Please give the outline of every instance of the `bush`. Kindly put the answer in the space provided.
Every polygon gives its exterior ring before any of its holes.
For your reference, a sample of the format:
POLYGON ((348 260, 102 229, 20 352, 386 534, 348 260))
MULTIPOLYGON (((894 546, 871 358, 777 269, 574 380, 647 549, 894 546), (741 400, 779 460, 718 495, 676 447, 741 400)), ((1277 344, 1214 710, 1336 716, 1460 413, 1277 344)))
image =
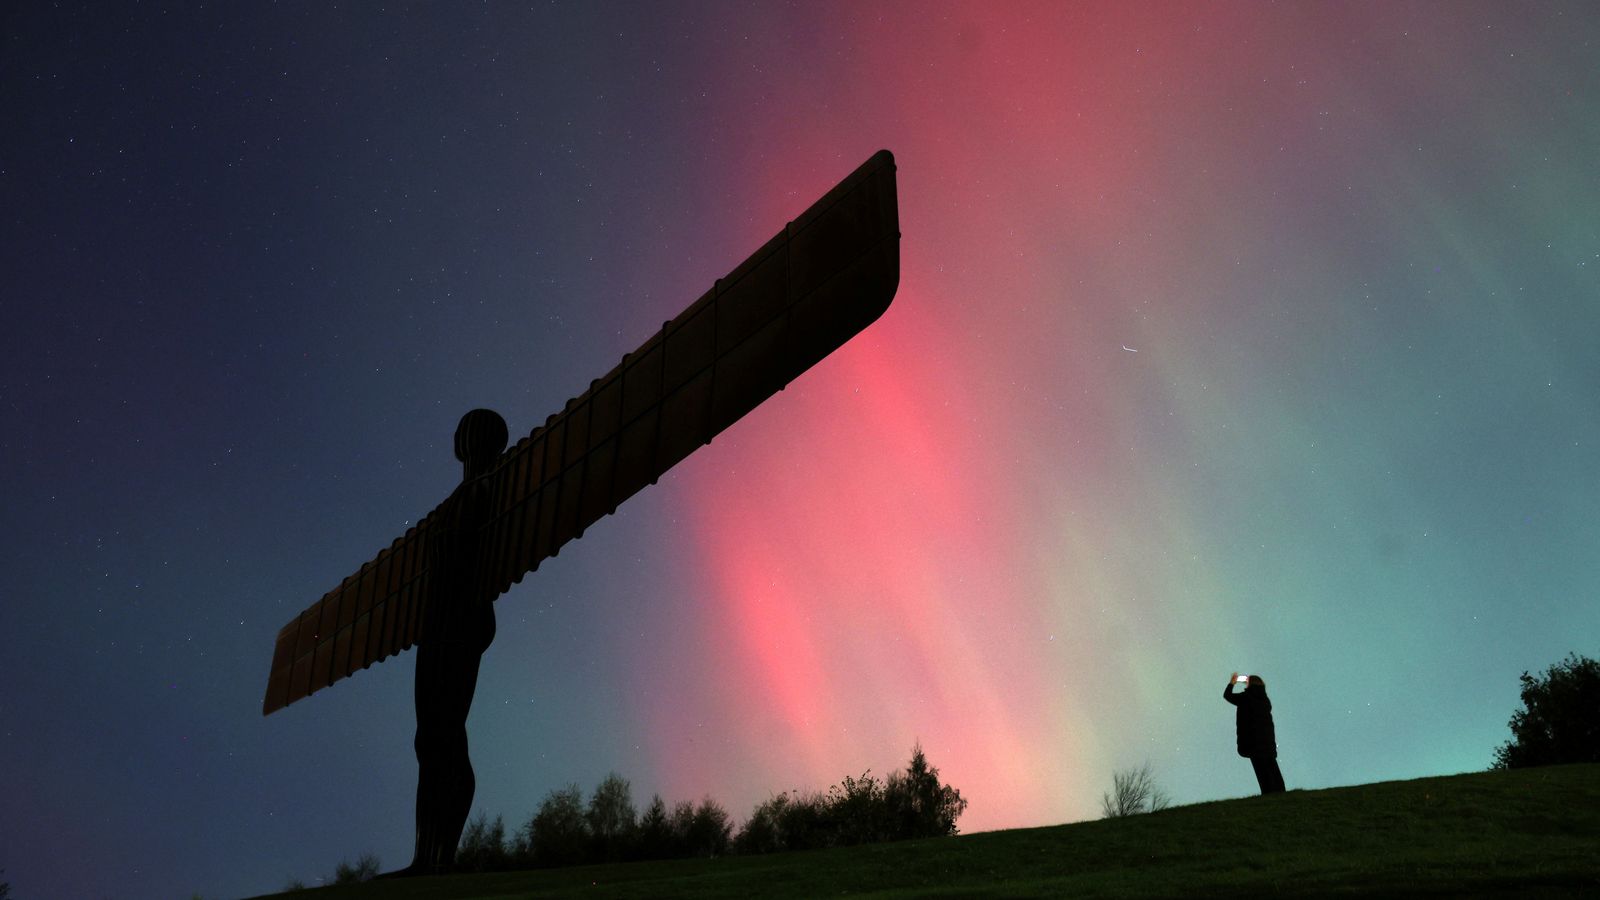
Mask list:
POLYGON ((830 788, 828 800, 834 834, 834 845, 847 846, 892 840, 895 834, 893 822, 896 817, 889 807, 885 785, 872 776, 869 770, 858 779, 846 776, 841 783, 830 788))
POLYGON ((346 861, 342 861, 337 865, 333 881, 334 885, 346 885, 360 883, 372 880, 379 872, 379 860, 376 855, 369 853, 364 853, 358 859, 357 863, 353 867, 346 861))
POLYGON ((502 871, 511 867, 511 857, 506 844, 503 819, 498 814, 492 825, 488 823, 485 812, 480 810, 478 816, 468 823, 460 842, 456 857, 456 870, 474 872, 502 871))
POLYGON ((1170 799, 1156 784, 1150 764, 1146 762, 1138 768, 1114 773, 1112 792, 1102 795, 1102 818, 1124 817, 1164 809, 1170 805, 1170 799))
POLYGON ((756 806, 733 845, 740 853, 761 853, 851 845, 894 840, 954 835, 957 831, 955 823, 968 804, 955 788, 940 783, 937 769, 929 765, 919 744, 906 771, 891 773, 886 780, 879 780, 868 772, 858 778, 848 776, 824 794, 779 794, 756 806))
POLYGON ((540 867, 552 867, 579 864, 586 861, 586 852, 589 842, 589 832, 585 817, 581 791, 575 783, 565 788, 551 791, 542 802, 538 810, 525 827, 527 832, 526 846, 533 865, 540 867))
POLYGON ((1535 678, 1525 671, 1520 675, 1522 708, 1514 711, 1509 722, 1513 739, 1496 749, 1492 769, 1502 770, 1565 763, 1600 762, 1600 679, 1600 662, 1574 653, 1548 669, 1542 678, 1535 678))
POLYGON ((789 801, 789 795, 783 792, 757 805, 734 839, 733 846, 735 852, 744 855, 760 854, 780 851, 785 848, 780 823, 783 812, 789 801))
POLYGON ((782 843, 780 849, 785 850, 815 849, 833 846, 836 830, 827 794, 813 793, 794 795, 781 811, 778 820, 782 843))
MULTIPOLYGON (((657 793, 641 817, 632 803, 630 782, 613 772, 600 783, 586 807, 577 784, 549 792, 530 819, 507 840, 501 816, 490 823, 482 810, 464 829, 456 858, 457 869, 476 872, 518 868, 569 866, 589 862, 694 857, 713 858, 732 852, 754 854, 952 835, 967 803, 954 788, 940 783, 937 769, 929 765, 919 743, 907 768, 881 780, 867 772, 858 777, 848 776, 824 793, 784 792, 758 804, 735 838, 729 813, 709 795, 697 804, 683 801, 669 807, 657 793)), ((367 880, 377 873, 377 858, 364 855, 356 868, 342 862, 335 883, 367 880)))
POLYGON ((828 796, 816 793, 802 795, 785 792, 774 796, 756 806, 732 843, 734 851, 741 854, 757 854, 826 847, 834 845, 836 830, 828 796))

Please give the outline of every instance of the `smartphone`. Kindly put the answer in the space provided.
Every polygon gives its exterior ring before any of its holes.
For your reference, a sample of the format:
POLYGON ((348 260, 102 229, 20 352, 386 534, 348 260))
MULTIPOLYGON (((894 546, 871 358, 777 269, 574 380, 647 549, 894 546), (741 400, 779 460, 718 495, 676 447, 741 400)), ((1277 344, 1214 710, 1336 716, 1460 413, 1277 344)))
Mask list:
POLYGON ((1244 684, 1248 683, 1249 679, 1249 675, 1239 675, 1234 678, 1235 683, 1244 684))

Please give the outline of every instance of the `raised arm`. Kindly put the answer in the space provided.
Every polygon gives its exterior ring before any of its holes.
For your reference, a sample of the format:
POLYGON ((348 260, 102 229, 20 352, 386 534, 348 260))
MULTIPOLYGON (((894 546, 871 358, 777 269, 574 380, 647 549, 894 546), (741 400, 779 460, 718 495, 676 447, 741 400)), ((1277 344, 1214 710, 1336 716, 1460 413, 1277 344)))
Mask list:
POLYGON ((1234 695, 1233 691, 1238 674, 1236 671, 1229 677, 1228 682, 1223 693, 1223 699, 1229 703, 1237 706, 1240 700, 1234 695))

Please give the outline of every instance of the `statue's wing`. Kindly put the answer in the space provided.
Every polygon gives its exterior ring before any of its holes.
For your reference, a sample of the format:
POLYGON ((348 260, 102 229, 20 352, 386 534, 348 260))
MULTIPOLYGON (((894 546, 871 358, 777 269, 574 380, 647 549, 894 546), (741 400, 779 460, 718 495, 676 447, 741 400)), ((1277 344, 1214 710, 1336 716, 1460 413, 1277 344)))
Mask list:
MULTIPOLYGON (((506 452, 490 477, 494 514, 480 538, 485 593, 499 595, 594 523, 877 319, 891 303, 899 281, 899 235, 894 158, 888 151, 878 152, 637 349, 506 452)), ((437 509, 279 631, 263 709, 265 715, 415 643, 427 578, 424 549, 437 509)))

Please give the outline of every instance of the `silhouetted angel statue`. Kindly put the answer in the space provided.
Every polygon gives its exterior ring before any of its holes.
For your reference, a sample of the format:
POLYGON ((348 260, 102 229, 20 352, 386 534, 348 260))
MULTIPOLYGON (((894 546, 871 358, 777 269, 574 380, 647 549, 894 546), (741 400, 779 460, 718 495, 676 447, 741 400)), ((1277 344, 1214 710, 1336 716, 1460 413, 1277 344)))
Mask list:
POLYGON ((266 716, 417 645, 414 692, 418 767, 415 852, 410 866, 388 875, 426 874, 450 869, 476 790, 465 731, 482 655, 495 636, 494 599, 627 500, 819 362, 883 314, 897 292, 900 259, 894 156, 881 150, 799 215, 737 267, 507 451, 506 422, 495 412, 476 408, 460 419, 454 453, 463 465, 463 480, 444 502, 278 630, 261 709, 266 716))
POLYGON ((475 777, 469 758, 466 723, 474 695, 481 657, 495 637, 494 594, 482 590, 478 549, 479 537, 493 512, 487 477, 507 444, 508 430, 502 417, 488 409, 474 409, 461 418, 454 440, 456 458, 463 463, 463 480, 441 507, 442 520, 428 546, 430 579, 417 653, 414 692, 417 725, 415 747, 419 771, 416 804, 416 839, 412 864, 394 875, 436 874, 450 871, 475 791, 475 777))

